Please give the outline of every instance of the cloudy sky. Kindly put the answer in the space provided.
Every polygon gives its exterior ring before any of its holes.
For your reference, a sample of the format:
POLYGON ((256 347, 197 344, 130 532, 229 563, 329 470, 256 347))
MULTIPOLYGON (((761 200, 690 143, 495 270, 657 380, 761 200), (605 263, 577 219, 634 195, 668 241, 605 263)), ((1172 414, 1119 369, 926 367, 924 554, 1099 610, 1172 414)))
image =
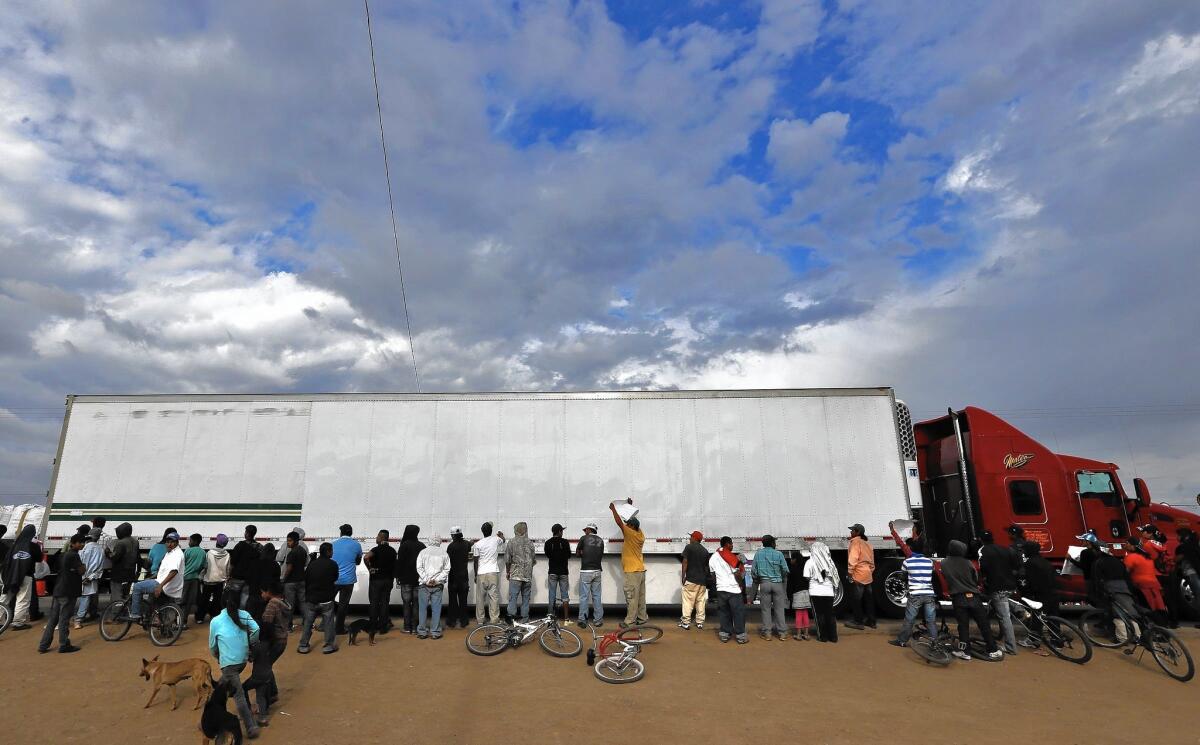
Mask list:
MULTIPOLYGON (((1200 3, 1180 1, 935 3, 882 0, 456 2, 374 2, 373 23, 415 354, 424 390, 893 386, 919 416, 971 404, 999 411, 1055 449, 1121 463, 1125 480, 1145 475, 1159 500, 1190 503, 1200 488, 1200 3)), ((22 502, 45 492, 66 393, 412 390, 415 386, 391 232, 363 8, 353 3, 122 3, 6 3, 0 29, 0 502, 22 502)))

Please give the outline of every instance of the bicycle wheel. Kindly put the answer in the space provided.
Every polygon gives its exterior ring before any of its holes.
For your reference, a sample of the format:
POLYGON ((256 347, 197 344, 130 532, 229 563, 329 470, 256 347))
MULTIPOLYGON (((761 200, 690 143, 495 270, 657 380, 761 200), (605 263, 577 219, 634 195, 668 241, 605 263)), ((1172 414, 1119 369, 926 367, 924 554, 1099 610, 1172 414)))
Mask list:
POLYGON ((104 640, 112 642, 122 640, 133 625, 127 615, 127 601, 118 601, 109 604, 101 616, 99 627, 100 635, 104 640))
POLYGON ((1171 677, 1179 681, 1184 682, 1191 680, 1194 675, 1194 667, 1192 658, 1188 649, 1183 643, 1171 630, 1152 626, 1149 632, 1149 644, 1153 657, 1162 669, 1171 677))
POLYGON ((471 653, 482 656, 494 656, 506 650, 508 646, 508 628, 497 624, 485 624, 475 628, 466 638, 466 646, 471 653))
POLYGON ((0 635, 2 635, 8 628, 11 622, 11 615, 6 604, 0 603, 0 635))
POLYGON ((608 683, 619 684, 636 682, 644 677, 645 671, 644 664, 634 658, 629 659, 622 663, 614 658, 603 658, 595 664, 594 669, 595 675, 601 680, 608 683))
POLYGON ((627 628, 619 632, 617 636, 618 639, 627 643, 636 645, 649 644, 655 642, 663 636, 664 631, 661 627, 650 625, 644 625, 627 628))
POLYGON ((1121 623, 1119 619, 1112 617, 1103 610, 1092 610, 1087 612, 1081 617, 1079 626, 1088 640, 1094 645, 1104 648, 1115 648, 1123 646, 1124 642, 1117 641, 1116 634, 1116 623, 1121 623))
POLYGON ((953 660, 951 653, 940 644, 926 637, 918 639, 911 639, 909 643, 910 648, 927 663, 942 666, 948 666, 953 660))
POLYGON ((169 604, 157 609, 153 612, 149 626, 149 634, 151 642, 156 646, 165 647, 174 644, 182 634, 182 610, 177 606, 169 604))
POLYGON ((1042 630, 1043 645, 1054 655, 1058 658, 1078 664, 1086 664, 1092 657, 1093 652, 1091 643, 1079 627, 1062 618, 1054 616, 1045 616, 1045 626, 1042 630))
POLYGON ((567 658, 579 655, 582 650, 582 640, 572 631, 562 627, 554 627, 543 630, 539 636, 539 643, 543 650, 553 656, 567 658))

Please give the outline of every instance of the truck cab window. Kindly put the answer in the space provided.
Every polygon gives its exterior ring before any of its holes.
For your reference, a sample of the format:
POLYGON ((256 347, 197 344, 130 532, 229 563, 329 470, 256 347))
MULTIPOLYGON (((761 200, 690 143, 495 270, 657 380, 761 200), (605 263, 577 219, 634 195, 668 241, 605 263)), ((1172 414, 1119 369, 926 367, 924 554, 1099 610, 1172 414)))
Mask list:
POLYGON ((1043 511, 1041 494, 1038 482, 1033 480, 1015 480, 1009 482, 1009 493, 1013 515, 1041 515, 1043 511))
POLYGON ((1120 498, 1110 473, 1105 472, 1079 472, 1078 477, 1078 488, 1080 499, 1098 499, 1107 507, 1117 507, 1120 503, 1120 498))

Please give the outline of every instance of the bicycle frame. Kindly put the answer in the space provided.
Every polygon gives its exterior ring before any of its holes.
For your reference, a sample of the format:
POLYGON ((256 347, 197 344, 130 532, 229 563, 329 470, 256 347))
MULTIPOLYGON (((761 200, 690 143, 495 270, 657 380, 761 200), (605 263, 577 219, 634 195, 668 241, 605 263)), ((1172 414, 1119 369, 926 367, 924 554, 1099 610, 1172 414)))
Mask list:
POLYGON ((520 628, 523 632, 515 644, 520 645, 526 643, 538 632, 546 628, 555 628, 558 626, 556 617, 552 614, 540 620, 526 623, 514 622, 511 628, 514 630, 520 628))

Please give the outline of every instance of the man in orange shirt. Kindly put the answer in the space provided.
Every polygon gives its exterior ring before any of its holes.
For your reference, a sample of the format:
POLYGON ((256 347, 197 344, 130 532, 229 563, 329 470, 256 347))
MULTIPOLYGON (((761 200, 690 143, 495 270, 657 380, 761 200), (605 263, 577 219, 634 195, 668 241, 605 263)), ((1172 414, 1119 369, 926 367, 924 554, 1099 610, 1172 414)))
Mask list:
POLYGON ((849 589, 851 594, 853 621, 845 624, 849 628, 861 630, 867 627, 876 628, 876 619, 873 594, 873 574, 875 566, 873 550, 865 538, 865 527, 859 523, 849 527, 851 534, 849 545, 848 560, 849 589))
POLYGON ((1142 594, 1147 606, 1155 617, 1156 622, 1165 624, 1166 607, 1156 573, 1154 564, 1149 555, 1141 546, 1141 542, 1136 539, 1130 539, 1124 561, 1132 586, 1142 594))
MULTIPOLYGON (((610 503, 610 509, 616 523, 622 532, 623 537, 621 562, 624 575, 624 594, 627 605, 625 620, 619 624, 622 629, 631 625, 648 623, 648 617, 646 603, 646 574, 643 556, 644 534, 636 517, 632 517, 627 521, 622 519, 617 511, 614 503, 610 503)), ((632 504, 631 498, 626 502, 632 504)))

